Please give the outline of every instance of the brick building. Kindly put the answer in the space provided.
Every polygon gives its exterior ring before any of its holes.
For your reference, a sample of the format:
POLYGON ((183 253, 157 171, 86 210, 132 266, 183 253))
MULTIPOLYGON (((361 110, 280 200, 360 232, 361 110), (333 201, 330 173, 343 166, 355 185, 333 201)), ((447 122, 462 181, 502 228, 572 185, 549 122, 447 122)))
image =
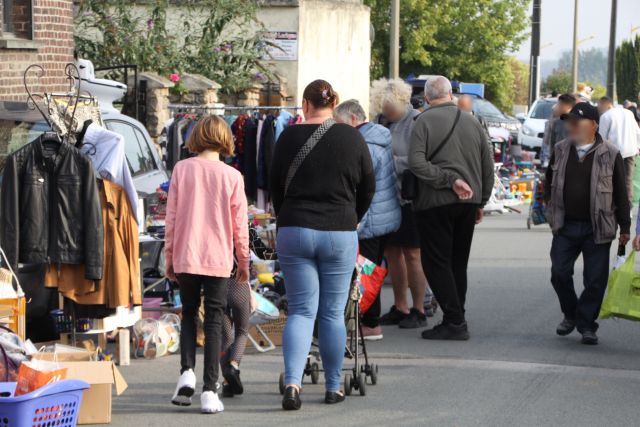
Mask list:
POLYGON ((41 80, 43 85, 38 91, 51 92, 58 92, 65 89, 64 66, 73 60, 73 0, 0 0, 0 16, 2 20, 0 28, 0 100, 26 100, 22 78, 25 69, 30 65, 36 63, 44 67, 47 75, 41 80))

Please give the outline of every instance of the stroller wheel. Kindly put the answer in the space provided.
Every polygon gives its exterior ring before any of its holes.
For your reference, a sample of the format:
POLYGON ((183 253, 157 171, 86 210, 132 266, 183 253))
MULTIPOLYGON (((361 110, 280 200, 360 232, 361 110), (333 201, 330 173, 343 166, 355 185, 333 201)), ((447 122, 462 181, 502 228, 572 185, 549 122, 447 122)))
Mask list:
POLYGON ((365 396, 366 394, 366 377, 364 374, 360 374, 357 379, 358 387, 357 387, 359 391, 361 396, 365 396))
POLYGON ((372 386, 377 384, 378 375, 378 366, 374 364, 372 364, 370 370, 370 374, 369 374, 372 386))
POLYGON ((345 395, 350 396, 352 392, 353 384, 353 380, 350 374, 345 374, 344 381, 344 389, 345 395))
POLYGON ((319 378, 319 364, 314 362, 311 366, 311 371, 310 375, 312 384, 318 384, 319 378))
POLYGON ((281 395, 284 395, 285 389, 285 384, 284 373, 281 373, 279 379, 279 391, 281 395))

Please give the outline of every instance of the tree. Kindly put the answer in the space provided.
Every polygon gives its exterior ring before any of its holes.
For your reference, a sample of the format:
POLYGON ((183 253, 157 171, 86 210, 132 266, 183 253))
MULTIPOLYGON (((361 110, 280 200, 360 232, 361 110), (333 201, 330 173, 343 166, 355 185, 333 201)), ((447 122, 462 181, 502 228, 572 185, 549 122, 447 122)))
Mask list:
POLYGON ((626 40, 616 49, 616 79, 617 95, 619 100, 630 100, 635 101, 640 91, 640 36, 636 36, 635 40, 626 40))
POLYGON ((555 69, 545 80, 542 85, 542 92, 545 93, 557 92, 559 94, 566 93, 570 93, 572 90, 572 77, 570 72, 563 70, 555 69))
MULTIPOLYGON (((606 49, 592 48, 587 50, 580 50, 578 53, 578 79, 584 81, 588 81, 598 85, 605 85, 607 74, 607 54, 606 49)), ((572 53, 569 49, 562 52, 558 62, 557 69, 569 72, 572 70, 572 53)))
POLYGON ((141 71, 153 71, 165 76, 174 73, 188 72, 202 74, 220 83, 224 92, 238 92, 250 86, 262 72, 268 72, 260 62, 266 52, 266 47, 257 34, 250 34, 236 29, 256 26, 257 1, 249 0, 187 0, 180 2, 181 9, 172 9, 172 13, 179 13, 180 30, 168 29, 167 18, 170 0, 157 0, 153 2, 133 2, 129 0, 80 0, 75 21, 75 41, 78 54, 92 60, 96 66, 110 66, 136 63, 141 71))
POLYGON ((529 69, 528 65, 514 57, 509 57, 509 65, 513 76, 513 80, 511 92, 513 96, 512 100, 514 105, 527 105, 528 101, 529 73, 529 69))
MULTIPOLYGON (((402 0, 400 33, 401 45, 401 74, 440 74, 463 81, 485 83, 487 97, 500 107, 506 109, 510 107, 514 95, 512 91, 513 77, 509 63, 509 53, 517 49, 526 36, 524 32, 528 25, 527 10, 529 0, 402 0)), ((376 38, 372 53, 372 77, 377 78, 383 76, 388 68, 390 0, 364 0, 372 8, 372 22, 376 31, 376 38)))

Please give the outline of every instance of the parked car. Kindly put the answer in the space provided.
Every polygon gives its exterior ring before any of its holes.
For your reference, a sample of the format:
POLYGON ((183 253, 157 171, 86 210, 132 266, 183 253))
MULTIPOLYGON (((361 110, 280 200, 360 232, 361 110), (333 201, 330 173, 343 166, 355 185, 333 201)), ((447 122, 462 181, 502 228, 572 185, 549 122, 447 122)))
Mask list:
MULTIPOLYGON (((133 179, 135 187, 141 197, 154 193, 161 184, 170 178, 148 132, 140 122, 128 116, 112 111, 105 111, 102 115, 107 128, 122 135, 125 140, 125 151, 127 160, 133 179)), ((6 156, 32 141, 41 134, 51 130, 41 115, 37 111, 28 109, 25 102, 0 102, 0 176, 6 156)))
MULTIPOLYGON (((475 92, 461 92, 460 89, 464 90, 465 85, 455 82, 451 82, 455 95, 470 95, 473 99, 473 110, 476 115, 483 118, 489 127, 500 128, 506 129, 509 133, 513 141, 517 141, 519 130, 522 124, 516 118, 509 116, 498 109, 496 106, 486 99, 480 96, 475 92)), ((408 80, 406 82, 412 86, 412 93, 411 102, 415 109, 425 109, 424 94, 424 86, 428 76, 421 76, 417 78, 408 80)))
POLYGON ((546 122, 552 117, 553 109, 557 102, 557 98, 542 98, 535 101, 528 114, 524 115, 524 120, 518 135, 518 143, 524 148, 538 150, 541 148, 546 122))

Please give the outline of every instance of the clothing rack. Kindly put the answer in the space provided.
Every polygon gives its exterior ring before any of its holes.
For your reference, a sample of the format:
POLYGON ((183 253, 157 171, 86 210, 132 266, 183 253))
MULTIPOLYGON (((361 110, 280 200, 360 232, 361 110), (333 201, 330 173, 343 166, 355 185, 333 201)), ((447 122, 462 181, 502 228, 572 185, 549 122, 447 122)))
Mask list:
POLYGON ((171 104, 167 107, 171 111, 172 116, 177 113, 184 112, 216 112, 213 114, 222 115, 227 111, 253 112, 265 110, 273 110, 280 111, 285 110, 298 111, 303 109, 299 106, 228 106, 223 104, 213 105, 202 105, 180 104, 171 104))

